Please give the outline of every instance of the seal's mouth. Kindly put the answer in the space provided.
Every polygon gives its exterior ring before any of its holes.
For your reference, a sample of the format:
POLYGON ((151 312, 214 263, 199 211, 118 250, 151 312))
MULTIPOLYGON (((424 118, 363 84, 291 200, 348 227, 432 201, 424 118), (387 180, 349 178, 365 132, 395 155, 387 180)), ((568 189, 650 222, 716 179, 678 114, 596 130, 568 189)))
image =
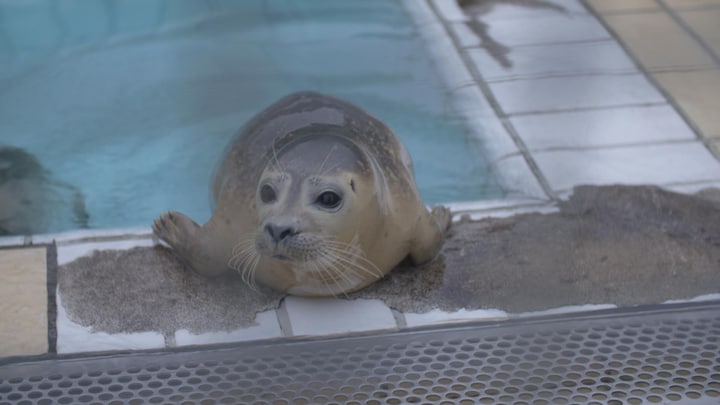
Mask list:
POLYGON ((290 261, 291 259, 287 256, 280 254, 276 254, 271 256, 272 259, 283 261, 290 261))

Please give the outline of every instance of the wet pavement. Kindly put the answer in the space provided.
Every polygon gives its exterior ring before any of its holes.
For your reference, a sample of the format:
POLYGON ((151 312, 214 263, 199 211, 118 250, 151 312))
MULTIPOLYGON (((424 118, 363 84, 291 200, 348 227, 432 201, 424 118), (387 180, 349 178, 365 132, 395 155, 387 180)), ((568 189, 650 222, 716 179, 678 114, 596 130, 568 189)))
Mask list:
MULTIPOLYGON (((435 261, 422 267, 400 266, 382 280, 346 298, 380 300, 399 313, 421 313, 436 309, 452 312, 460 310, 497 309, 512 313, 539 311, 570 305, 613 304, 622 307, 660 303, 720 292, 720 190, 713 189, 694 196, 670 192, 654 187, 613 186, 599 187, 579 187, 570 199, 561 203, 559 212, 548 214, 525 214, 502 219, 490 218, 479 221, 462 221, 453 225, 442 251, 435 261)), ((59 292, 71 320, 97 331, 116 333, 158 331, 167 334, 183 328, 197 333, 246 327, 252 323, 255 313, 279 307, 282 295, 253 292, 235 275, 214 279, 199 277, 189 272, 162 247, 99 252, 58 267, 59 292)))

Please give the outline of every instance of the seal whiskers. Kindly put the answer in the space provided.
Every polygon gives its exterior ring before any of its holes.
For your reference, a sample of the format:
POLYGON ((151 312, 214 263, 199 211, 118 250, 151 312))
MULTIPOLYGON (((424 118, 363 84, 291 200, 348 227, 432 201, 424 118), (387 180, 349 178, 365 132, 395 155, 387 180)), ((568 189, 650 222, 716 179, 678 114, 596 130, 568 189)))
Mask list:
POLYGON ((256 290, 257 288, 255 281, 255 271, 260 259, 260 255, 257 251, 254 238, 250 238, 248 239, 242 240, 233 248, 232 255, 228 262, 228 267, 240 273, 242 279, 251 289, 256 290))

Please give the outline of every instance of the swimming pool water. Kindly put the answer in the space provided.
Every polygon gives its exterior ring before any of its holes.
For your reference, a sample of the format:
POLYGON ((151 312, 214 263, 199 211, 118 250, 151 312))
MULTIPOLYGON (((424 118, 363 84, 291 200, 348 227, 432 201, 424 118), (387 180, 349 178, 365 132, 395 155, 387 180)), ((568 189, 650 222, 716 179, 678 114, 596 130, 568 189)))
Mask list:
MULTIPOLYGON (((342 2, 331 0, 233 1, 141 0, 59 2, 44 1, 0 2, 0 145, 19 147, 36 156, 55 178, 75 186, 84 194, 91 228, 146 226, 162 211, 175 209, 202 223, 210 216, 209 185, 213 170, 228 141, 250 117, 284 95, 297 90, 313 90, 335 95, 360 105, 388 124, 406 145, 414 160, 418 185, 426 204, 478 200, 502 195, 481 156, 482 145, 467 135, 462 121, 450 110, 444 89, 419 36, 399 3, 385 0, 342 2)), ((61 221, 50 232, 71 226, 61 221)))

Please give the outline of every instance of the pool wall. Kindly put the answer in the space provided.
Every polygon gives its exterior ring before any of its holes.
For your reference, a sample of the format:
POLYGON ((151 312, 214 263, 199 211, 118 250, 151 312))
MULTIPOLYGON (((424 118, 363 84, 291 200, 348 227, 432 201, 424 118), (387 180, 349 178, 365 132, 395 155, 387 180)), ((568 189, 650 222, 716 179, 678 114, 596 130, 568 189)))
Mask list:
MULTIPOLYGON (((532 160, 522 146, 522 141, 511 135, 508 123, 502 121, 488 100, 491 96, 482 86, 482 81, 477 76, 477 68, 460 53, 454 37, 447 29, 446 21, 466 22, 468 18, 458 7, 454 1, 424 1, 402 0, 402 4, 413 20, 418 32, 423 38, 440 76, 448 90, 446 96, 449 107, 464 120, 468 132, 471 137, 478 140, 477 144, 489 165, 488 171, 497 177, 508 199, 503 205, 512 205, 538 201, 549 200, 551 196, 549 189, 542 186, 542 176, 538 171, 533 172, 528 162, 532 160)), ((478 204, 467 203, 461 204, 466 210, 474 206, 481 210, 488 202, 478 202, 478 204)))

